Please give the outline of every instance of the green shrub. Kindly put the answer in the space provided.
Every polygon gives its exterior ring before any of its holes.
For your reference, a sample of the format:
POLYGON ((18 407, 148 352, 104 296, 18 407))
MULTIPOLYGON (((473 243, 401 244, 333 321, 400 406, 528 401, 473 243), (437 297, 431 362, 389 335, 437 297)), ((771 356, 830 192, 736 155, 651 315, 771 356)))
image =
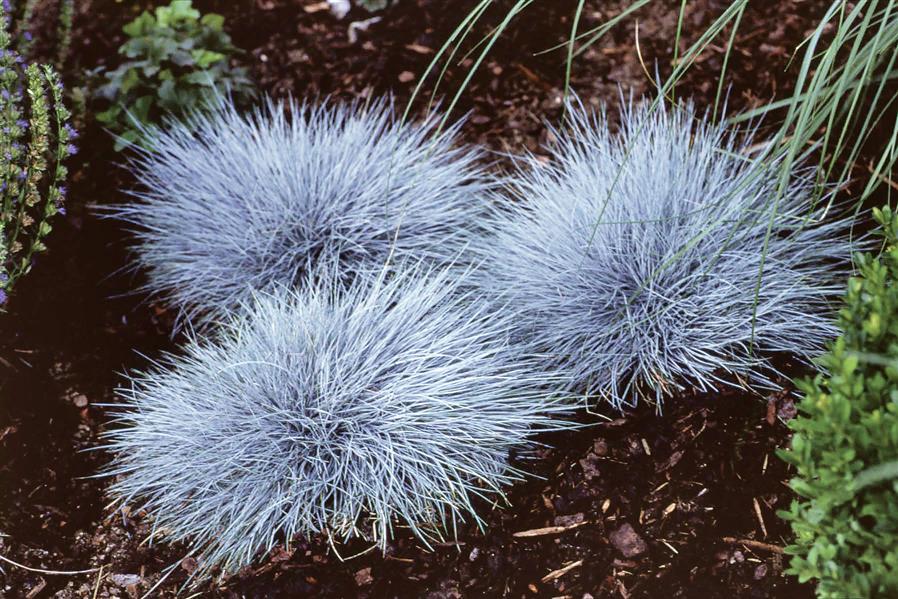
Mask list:
POLYGON ((66 124, 70 116, 62 101, 62 84, 50 65, 27 64, 19 54, 10 48, 12 41, 7 31, 8 21, 4 9, 0 7, 0 154, 4 158, 0 170, 0 308, 4 304, 15 282, 30 270, 34 255, 46 249, 43 240, 51 231, 50 219, 61 211, 65 193, 63 185, 67 172, 61 162, 76 149, 69 143, 75 132, 66 124))
POLYGON ((118 51, 127 60, 117 68, 106 73, 106 81, 96 94, 112 103, 111 107, 97 115, 97 119, 119 136, 116 149, 141 140, 141 131, 147 126, 158 123, 164 115, 182 116, 202 107, 217 96, 230 94, 237 100, 255 95, 245 69, 231 66, 230 60, 237 50, 223 29, 224 17, 212 13, 204 15, 192 7, 191 0, 173 0, 169 6, 156 8, 154 13, 145 12, 122 29, 130 39, 118 51))
POLYGON ((898 597, 898 441, 898 214, 888 208, 874 211, 887 243, 881 257, 859 256, 859 276, 849 281, 845 303, 838 320, 843 333, 820 361, 825 373, 798 385, 805 396, 800 404, 801 416, 789 424, 795 432, 790 451, 781 452, 780 457, 797 468, 797 476, 790 484, 800 498, 780 515, 790 521, 797 539, 786 551, 793 556, 789 571, 801 580, 819 579, 818 597, 898 597))

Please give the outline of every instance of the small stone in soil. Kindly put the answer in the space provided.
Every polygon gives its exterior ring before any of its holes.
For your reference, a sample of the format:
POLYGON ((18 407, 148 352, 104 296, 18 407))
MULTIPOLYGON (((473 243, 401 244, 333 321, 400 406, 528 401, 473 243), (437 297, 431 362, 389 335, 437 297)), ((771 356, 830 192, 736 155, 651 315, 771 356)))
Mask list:
POLYGON ((582 512, 571 515, 565 515, 557 516, 554 520, 554 526, 566 527, 581 523, 586 519, 582 512))
POLYGON ((583 472, 584 477, 588 480, 600 477, 601 473, 599 467, 598 468, 599 461, 598 457, 592 454, 588 454, 585 458, 578 460, 583 472))
POLYGON ((180 563, 180 567, 189 574, 192 574, 196 569, 198 565, 197 560, 194 558, 189 556, 182 559, 180 563))
POLYGON ((139 584, 141 580, 139 576, 134 574, 111 574, 110 578, 114 584, 121 587, 125 587, 139 584))
POLYGON ((789 398, 785 398, 780 404, 778 412, 779 417, 786 421, 794 419, 797 415, 798 411, 793 400, 789 398))
POLYGON ((624 523, 621 527, 611 533, 609 539, 615 548, 619 551, 626 557, 634 557, 646 552, 647 546, 643 539, 638 535, 629 523, 624 523))
POLYGON ((356 572, 354 576, 356 584, 360 587, 368 585, 374 580, 371 574, 372 568, 368 567, 360 570, 356 572))

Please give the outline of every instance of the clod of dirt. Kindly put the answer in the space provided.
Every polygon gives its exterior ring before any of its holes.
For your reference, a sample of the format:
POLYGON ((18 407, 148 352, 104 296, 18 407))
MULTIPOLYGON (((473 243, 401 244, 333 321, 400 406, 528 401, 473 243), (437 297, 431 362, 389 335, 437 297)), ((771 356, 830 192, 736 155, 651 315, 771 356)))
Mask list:
POLYGON ((794 402, 791 398, 786 398, 779 404, 778 415, 784 421, 789 421, 797 416, 798 410, 794 402))
POLYGON ((609 538, 614 547, 626 557, 634 557, 643 553, 647 550, 647 546, 643 539, 638 535, 629 523, 624 523, 621 527, 612 532, 609 538))
POLYGON ((590 452, 583 458, 578 461, 583 471, 584 478, 587 480, 592 480, 601 476, 600 463, 601 465, 601 458, 594 453, 590 452))
POLYGON ((139 584, 141 580, 140 576, 133 574, 113 574, 109 576, 113 583, 120 587, 126 587, 139 584))
POLYGON ((189 556, 182 559, 180 563, 180 567, 189 574, 192 574, 197 568, 198 564, 196 559, 189 556))
POLYGON ((372 572, 372 567, 367 567, 356 572, 354 577, 357 585, 360 587, 366 586, 372 583, 373 579, 371 572, 372 572))
POLYGON ((554 525, 560 527, 572 527, 585 521, 585 516, 582 512, 571 515, 563 515, 555 517, 554 521, 554 525))

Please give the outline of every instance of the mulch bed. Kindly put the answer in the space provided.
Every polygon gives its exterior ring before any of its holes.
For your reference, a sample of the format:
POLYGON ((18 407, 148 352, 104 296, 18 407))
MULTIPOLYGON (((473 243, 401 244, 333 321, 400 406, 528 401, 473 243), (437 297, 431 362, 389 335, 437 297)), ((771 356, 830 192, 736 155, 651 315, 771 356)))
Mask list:
MULTIPOLYGON (((542 438, 548 446, 523 466, 538 476, 509 490, 509 506, 482 506, 486 528, 464 527, 458 542, 425 549, 402 530, 385 555, 357 542, 338 548, 342 556, 362 555, 343 562, 321 538, 278 549, 238 575, 194 589, 205 597, 391 596, 466 597, 811 597, 813 589, 781 574, 790 532, 774 513, 790 502, 789 471, 773 454, 789 442, 784 421, 795 414, 786 392, 765 398, 723 390, 718 394, 672 399, 660 415, 647 404, 634 412, 583 416, 587 429, 542 438)), ((96 449, 109 416, 100 404, 114 402, 119 373, 177 345, 169 336, 171 314, 128 293, 139 284, 139 275, 127 273, 126 235, 117 224, 97 218, 93 205, 120 201, 130 182, 106 134, 89 123, 73 171, 68 218, 57 223, 48 252, 21 285, 0 325, 0 530, 0 555, 33 568, 67 570, 103 567, 102 571, 73 576, 40 574, 2 563, 0 597, 136 597, 147 591, 170 565, 175 567, 153 596, 172 596, 181 588, 193 566, 181 546, 143 544, 152 523, 140 513, 106 513, 105 480, 89 478, 109 457, 96 449)), ((474 2, 467 0, 402 0, 351 42, 348 24, 371 15, 356 10, 340 22, 310 0, 196 1, 200 9, 220 11, 262 90, 276 96, 361 98, 390 93, 404 106, 434 53, 474 2)), ((493 150, 499 169, 507 152, 540 152, 549 137, 546 122, 559 122, 563 93, 563 53, 536 53, 567 38, 576 1, 537 1, 501 39, 458 105, 458 114, 468 114, 464 136, 493 150)), ((751 3, 729 67, 729 107, 734 111, 789 93, 789 54, 819 17, 823 2, 763 0, 751 3)), ((640 95, 653 89, 645 70, 668 73, 679 3, 655 3, 638 13, 640 61, 635 45, 636 20, 627 21, 574 63, 573 86, 584 102, 617 104, 622 90, 640 95)), ((120 26, 135 15, 133 4, 94 0, 81 4, 68 78, 113 58, 121 39, 120 26)), ((723 45, 711 45, 677 91, 706 107, 714 99, 723 45)), ((684 47, 725 8, 726 1, 694 0, 686 14, 684 47)), ((593 27, 621 10, 624 0, 588 1, 581 28, 593 27)), ((470 62, 450 67, 439 94, 453 93, 470 62)), ((473 38, 478 41, 510 2, 499 3, 473 38)))

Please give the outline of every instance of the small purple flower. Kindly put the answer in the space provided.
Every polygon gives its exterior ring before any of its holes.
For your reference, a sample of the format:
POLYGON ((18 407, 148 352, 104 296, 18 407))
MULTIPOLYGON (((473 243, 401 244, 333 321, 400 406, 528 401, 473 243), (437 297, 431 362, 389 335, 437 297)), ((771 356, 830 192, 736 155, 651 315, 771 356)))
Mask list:
POLYGON ((4 157, 8 162, 11 161, 12 161, 13 157, 11 153, 10 152, 6 152, 4 156, 4 157))
POLYGON ((1 274, 0 272, 0 283, 5 283, 9 280, 9 276, 6 272, 2 272, 1 274))
POLYGON ((58 192, 59 192, 61 198, 64 198, 67 194, 68 191, 66 186, 63 185, 58 188, 58 192))
POLYGON ((33 37, 32 33, 28 31, 25 31, 23 35, 24 39, 29 42, 32 41, 33 37))
POLYGON ((3 89, 0 93, 0 97, 1 97, 5 100, 9 100, 10 98, 10 94, 8 90, 7 89, 3 89))
POLYGON ((26 179, 27 175, 26 171, 24 170, 23 170, 18 173, 17 177, 19 181, 23 181, 26 179))
POLYGON ((70 125, 67 122, 64 126, 64 129, 67 134, 69 139, 74 140, 78 138, 79 134, 77 130, 70 125))
POLYGON ((23 119, 20 119, 16 121, 16 125, 24 130, 26 130, 29 128, 29 124, 27 120, 23 119))
POLYGON ((7 299, 7 295, 5 291, 1 289, 0 290, 0 305, 2 305, 6 303, 7 299))
POLYGON ((0 193, 5 192, 7 188, 7 184, 5 181, 0 184, 0 193))
POLYGON ((66 216, 67 212, 65 206, 61 205, 59 205, 57 207, 59 215, 66 216))
POLYGON ((78 147, 74 144, 68 144, 66 147, 66 153, 68 156, 72 156, 78 153, 78 147))

